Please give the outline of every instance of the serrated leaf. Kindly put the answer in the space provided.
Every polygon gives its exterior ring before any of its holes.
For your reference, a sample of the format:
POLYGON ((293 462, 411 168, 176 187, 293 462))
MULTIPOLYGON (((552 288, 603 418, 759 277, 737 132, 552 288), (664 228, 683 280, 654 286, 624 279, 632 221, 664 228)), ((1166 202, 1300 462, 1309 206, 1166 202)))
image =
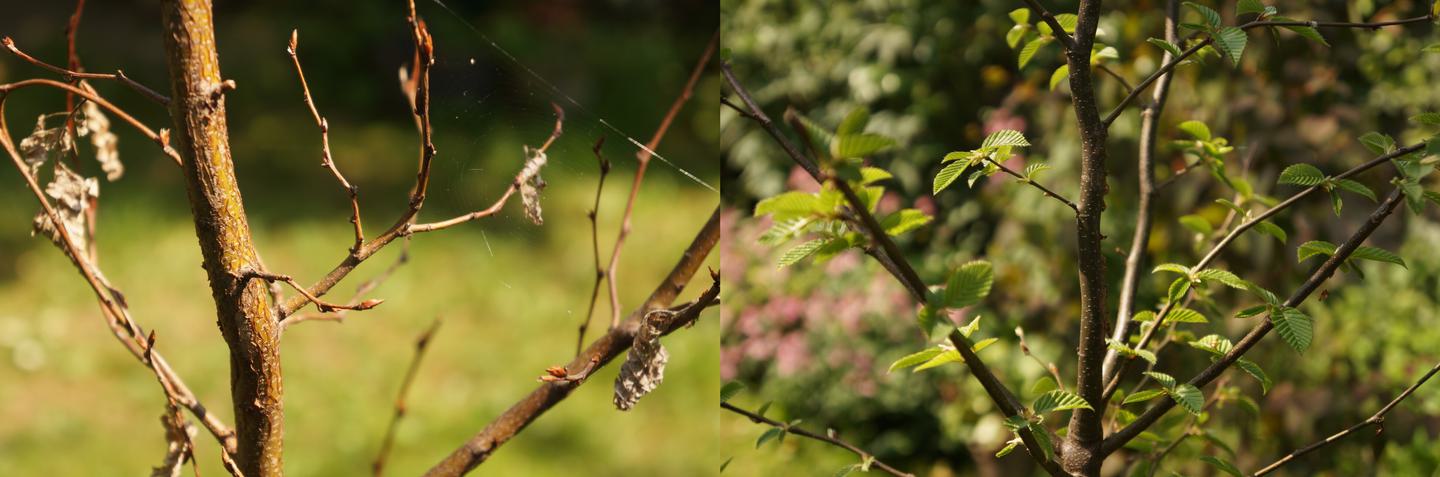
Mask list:
POLYGON ((785 431, 780 428, 776 428, 772 427, 763 433, 756 441, 755 448, 758 449, 764 444, 781 436, 785 431))
POLYGON ((1206 124, 1200 121, 1194 120, 1189 120, 1177 125, 1179 129, 1194 138, 1203 141, 1208 141, 1212 139, 1212 133, 1206 124))
POLYGON ((1118 50, 1111 46, 1096 44, 1092 50, 1092 54, 1090 58, 1090 64, 1095 65, 1099 64, 1105 60, 1118 60, 1119 58, 1118 50))
POLYGON ((862 132, 869 119, 870 113, 869 109, 864 106, 860 106, 851 110, 837 127, 835 133, 838 137, 862 132))
POLYGON ((1295 308, 1285 307, 1278 313, 1271 313, 1270 319, 1281 338, 1297 352, 1303 354, 1311 344, 1313 337, 1313 324, 1309 316, 1295 308))
POLYGON ((1163 390, 1159 389, 1153 389, 1151 390, 1140 391, 1130 395, 1126 396, 1122 403, 1122 405, 1148 401, 1167 393, 1163 390))
POLYGON ((883 180, 892 178, 893 176, 889 171, 875 167, 867 167, 869 166, 860 168, 860 181, 861 185, 868 185, 883 180))
POLYGON ((1078 18, 1077 14, 1063 13, 1055 15, 1055 18, 1057 22, 1065 32, 1069 33, 1073 32, 1078 24, 1078 18))
POLYGON ((1268 312, 1269 306, 1265 305, 1257 305, 1238 311, 1235 316, 1237 318, 1247 318, 1268 312))
POLYGON ((969 165, 967 161, 956 161, 946 164, 936 175, 933 182, 932 195, 938 195, 941 191, 950 186, 969 165))
POLYGON ((1288 166, 1281 173, 1277 182, 1280 184, 1289 184, 1305 186, 1313 186, 1318 185, 1325 181, 1326 175, 1317 168, 1311 165, 1302 163, 1288 166))
POLYGON ((1252 361, 1241 357, 1236 363, 1236 366, 1259 381, 1262 386, 1262 394, 1268 394, 1268 390, 1272 387, 1273 383, 1260 366, 1252 361))
POLYGON ((1220 269, 1205 269, 1195 274, 1197 278, 1205 282, 1217 282, 1235 289, 1245 289, 1248 283, 1234 274, 1228 271, 1220 269))
POLYGON ((822 212, 826 212, 815 194, 791 191, 761 200, 756 205, 754 215, 758 217, 769 214, 774 216, 775 221, 780 221, 822 212))
POLYGON ((1192 214, 1180 217, 1179 221, 1182 226, 1195 233, 1204 235, 1213 232, 1213 228, 1209 221, 1201 216, 1192 214))
POLYGON ((1302 262, 1311 257, 1318 255, 1329 256, 1334 254, 1336 247, 1334 244, 1324 241, 1310 241, 1302 244, 1297 250, 1297 261, 1302 262))
POLYGON ((1279 298, 1272 292, 1250 281, 1247 285, 1247 289, 1253 294, 1260 298, 1266 303, 1272 306, 1279 306, 1280 304, 1279 298))
POLYGON ((1350 259, 1362 259, 1390 263, 1402 266, 1404 268, 1408 268, 1402 258, 1395 254, 1386 250, 1380 248, 1369 246, 1360 246, 1355 249, 1350 256, 1350 259))
POLYGON ((1053 71, 1049 81, 1049 89, 1053 91, 1057 89, 1068 77, 1068 64, 1064 64, 1053 71))
POLYGON ((1395 143, 1394 139, 1387 135, 1377 132, 1369 132, 1359 137, 1359 140, 1369 151, 1377 155, 1385 154, 1395 147, 1395 143))
POLYGON ((1212 334, 1204 337, 1198 340, 1192 341, 1189 344, 1193 347, 1207 351, 1215 355, 1224 355, 1233 349, 1233 344, 1227 339, 1218 335, 1212 334))
POLYGON ((1026 139, 1023 134, 1018 131, 1006 129, 994 132, 986 137, 981 146, 981 150, 993 150, 1004 146, 1019 147, 1027 147, 1031 145, 1026 139))
POLYGON ((778 267, 783 268, 792 265, 809 256, 826 244, 830 240, 826 239, 815 239, 800 244, 790 249, 781 256, 778 262, 778 267))
POLYGON ((1040 447, 1045 460, 1050 461, 1054 459, 1054 448, 1048 432, 1041 426, 1037 423, 1031 422, 1028 426, 1031 433, 1038 446, 1040 447))
POLYGON ((1057 412, 1078 409, 1088 409, 1093 410, 1093 407, 1078 395, 1062 390, 1055 390, 1046 393, 1038 397, 1032 405, 1033 412, 1037 414, 1043 414, 1051 412, 1057 412))
POLYGON ((1155 313, 1152 311, 1147 310, 1136 313, 1132 318, 1132 321, 1139 322, 1147 322, 1155 320, 1155 313))
POLYGON ((1236 7, 1236 16, 1252 13, 1264 13, 1266 6, 1257 0, 1239 0, 1236 7))
POLYGON ((897 236, 904 233, 929 223, 932 219, 932 217, 917 209, 904 209, 888 215, 880 222, 888 235, 897 236))
POLYGON ((946 350, 936 347, 932 348, 928 348, 919 352, 904 356, 891 364, 886 373, 891 373, 897 370, 912 367, 926 362, 934 358, 946 350))
POLYGON ((1192 2, 1186 1, 1184 5, 1191 8, 1201 15, 1205 22, 1207 24, 1212 28, 1216 28, 1220 26, 1222 21, 1220 14, 1213 9, 1209 7, 1192 2))
POLYGON ((1231 59, 1234 66, 1238 66, 1247 42, 1247 36, 1244 30, 1234 27, 1223 27, 1214 36, 1215 42, 1215 46, 1231 59))
MULTIPOLYGON (((1427 112, 1411 117, 1411 120, 1421 124, 1436 126, 1440 126, 1440 113, 1432 112, 1427 112)), ((1434 46, 1440 47, 1440 45, 1431 45, 1434 46)))
POLYGON ((1183 52, 1179 47, 1163 39, 1157 38, 1150 38, 1146 41, 1164 50, 1170 54, 1172 58, 1180 56, 1183 52))
POLYGON ((1051 41, 1051 37, 1041 37, 1027 42, 1022 48, 1018 56, 1018 67, 1022 69, 1028 64, 1041 47, 1047 44, 1051 41))
POLYGON ((1240 471, 1232 464, 1212 456, 1203 456, 1199 459, 1220 470, 1235 477, 1242 477, 1240 471))
POLYGON ((1191 285, 1191 280, 1187 277, 1181 277, 1172 282, 1168 290, 1167 299, 1170 302, 1177 302, 1182 299, 1189 290, 1191 285))
MULTIPOLYGON (((1317 42, 1325 46, 1330 46, 1320 32, 1313 27, 1307 26, 1294 25, 1283 27, 1309 40, 1317 42)), ((1272 16, 1270 19, 1277 22, 1296 22, 1297 20, 1290 18, 1279 16, 1272 16)))
POLYGON ((1175 273, 1187 277, 1191 276, 1191 269, 1185 266, 1173 263, 1164 263, 1166 264, 1157 265, 1152 271, 1152 273, 1167 272, 1175 273))
POLYGON ((950 350, 945 350, 939 354, 914 368, 913 372, 918 372, 940 366, 948 363, 963 362, 963 356, 957 351, 952 349, 950 350))
POLYGON ((1042 163, 1033 163, 1028 165, 1027 165, 1022 174, 1026 179, 1034 180, 1039 173, 1051 168, 1048 164, 1042 163))
POLYGON ((993 281, 993 270, 991 264, 985 261, 973 261, 958 267, 951 275, 947 283, 944 298, 945 306, 951 308, 963 308, 977 303, 989 294, 993 281))
POLYGON ((834 139, 834 135, 831 131, 815 122, 808 117, 802 114, 796 113, 795 116, 802 125, 812 142, 818 147, 823 148, 828 152, 830 146, 834 139))
POLYGON ((1173 389, 1175 387, 1176 383, 1175 379, 1171 376, 1164 373, 1152 371, 1147 371, 1142 373, 1154 380, 1167 390, 1173 389))
POLYGON ((1181 307, 1174 307, 1168 314, 1165 319, 1165 323, 1208 323, 1208 320, 1200 313, 1192 309, 1181 307))
POLYGON ((1007 442, 1007 444, 995 454, 995 458, 1002 458, 1014 451, 1022 442, 1018 439, 1013 439, 1007 442))
POLYGON ((1017 24, 1026 24, 1029 22, 1030 10, 1027 8, 1018 8, 1009 12, 1008 15, 1011 20, 1017 24))
POLYGON ((896 140, 882 135, 870 133, 837 135, 836 140, 831 143, 831 152, 832 156, 839 159, 854 158, 862 158, 890 148, 896 145, 896 140))
POLYGON ((1204 396, 1201 390, 1187 383, 1183 383, 1174 387, 1169 393, 1174 401, 1191 414, 1198 415, 1202 412, 1204 404, 1204 396))
POLYGON ((859 469, 860 465, 858 464, 851 464, 838 470, 834 475, 834 477, 846 477, 854 471, 859 469))
POLYGON ((722 403, 727 402, 745 387, 743 383, 736 381, 730 381, 722 386, 720 397, 722 403))
POLYGON ((1288 237, 1286 233, 1283 229, 1269 221, 1265 220, 1259 222, 1254 225, 1253 230, 1273 237, 1278 240, 1283 244, 1287 243, 1288 237))
POLYGON ((981 322, 981 316, 978 315, 964 326, 959 328, 958 330, 964 337, 969 338, 978 330, 981 322))

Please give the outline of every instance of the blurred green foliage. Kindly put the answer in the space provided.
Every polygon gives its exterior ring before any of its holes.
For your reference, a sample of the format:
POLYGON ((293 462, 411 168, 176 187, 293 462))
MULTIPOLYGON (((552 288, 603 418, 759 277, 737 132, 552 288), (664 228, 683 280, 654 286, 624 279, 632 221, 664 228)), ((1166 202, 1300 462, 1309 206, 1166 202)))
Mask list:
MULTIPOLYGON (((413 239, 411 261, 372 294, 388 301, 374 310, 350 314, 343 325, 316 321, 295 327, 285 337, 287 470, 293 475, 359 475, 369 471, 416 335, 438 316, 445 320, 414 386, 389 468, 393 475, 420 474, 535 386, 545 367, 569 361, 594 278, 588 213, 600 174, 590 147, 606 135, 605 155, 614 163, 600 206, 600 247, 608 253, 633 176, 635 147, 598 122, 602 119, 644 142, 667 109, 716 27, 715 4, 701 1, 447 2, 459 19, 432 2, 417 1, 438 46, 433 103, 438 155, 423 218, 444 218, 486 206, 503 190, 523 162, 522 144, 538 145, 553 129, 552 101, 567 107, 566 135, 550 149, 542 228, 525 221, 517 201, 496 217, 413 239), (464 23, 469 22, 525 65, 508 59, 464 23), (527 66, 560 90, 534 79, 527 66)), ((359 190, 366 231, 373 236, 403 210, 416 165, 417 139, 396 76, 411 54, 403 2, 218 2, 215 14, 222 71, 240 86, 226 97, 234 158, 258 248, 270 268, 309 283, 341 260, 350 244, 349 201, 320 163, 319 136, 305 107, 285 47, 292 29, 299 29, 299 56, 321 114, 327 117, 336 163, 359 190)), ((12 167, 0 171, 0 332, 0 475, 100 475, 141 472, 158 463, 165 445, 157 418, 164 404, 152 377, 118 346, 100 319, 92 294, 54 246, 27 235, 36 204, 12 167)), ((181 175, 153 146, 113 118, 127 175, 101 185, 99 220, 100 265, 125 294, 139 324, 156 331, 159 348, 210 409, 230 422, 228 360, 204 280, 181 175)), ((666 383, 627 414, 615 411, 610 399, 613 365, 528 428, 484 465, 486 474, 507 475, 691 475, 712 471, 715 414, 693 410, 718 389, 716 323, 708 313, 697 327, 665 339, 672 352, 666 383)), ((621 300, 627 310, 652 291, 708 216, 717 197, 658 161, 648 169, 619 271, 621 300)), ((167 90, 157 1, 88 2, 79 37, 80 58, 89 71, 121 70, 156 90, 167 90)), ((711 185, 718 185, 716 148, 717 75, 707 72, 658 151, 711 185)), ((64 28, 71 2, 31 2, 0 17, 0 31, 29 53, 56 64, 64 64, 64 28)), ((64 108, 61 94, 28 89, 6 100, 13 134, 27 135, 36 115, 64 108)), ((94 83, 105 96, 154 128, 170 127, 165 111, 117 84, 94 83)), ((391 264, 402 246, 397 243, 365 264, 335 290, 337 300, 391 264)), ((195 438, 202 475, 222 475, 214 440, 203 433, 195 438)), ((0 83, 49 74, 3 54, 0 83)), ((82 173, 99 173, 82 144, 82 173)), ((610 319, 603 299, 595 321, 610 319)))
MULTIPOLYGON (((953 267, 982 256, 996 266, 992 296, 957 321, 984 315, 981 334, 1003 338, 983 354, 1023 401, 1032 400, 1045 368, 1021 353, 1013 330, 1022 327, 1031 352, 1072 381, 1078 303, 1070 209, 1003 175, 932 195, 932 182, 946 152, 974 149, 989 132, 1021 130, 1034 146, 1008 166, 1048 163, 1042 182, 1064 196, 1076 197, 1079 148, 1067 87, 1049 90, 1050 71, 1063 63, 1058 48, 1043 49, 1021 70, 1004 37, 1021 2, 880 0, 846 2, 722 0, 722 38, 737 76, 773 118, 790 106, 821 124, 835 124, 858 105, 872 110, 870 130, 898 139, 900 145, 867 161, 896 175, 880 210, 914 207, 936 216, 934 222, 898 240, 927 283, 939 284, 953 267)), ((816 189, 762 130, 726 107, 721 112, 724 199, 729 204, 724 289, 722 377, 750 385, 735 401, 752 410, 773 399, 771 418, 804 420, 811 429, 833 428, 887 462, 922 475, 1008 475, 1032 472, 1023 453, 992 459, 1008 435, 976 382, 959 365, 920 373, 885 373, 887 364, 926 345, 913 320, 916 309, 883 269, 855 251, 826 263, 773 268, 783 251, 754 244, 769 220, 749 217, 756 202, 784 191, 816 189)), ((1376 30, 1324 29, 1329 48, 1283 30, 1275 39, 1254 31, 1238 66, 1219 56, 1178 69, 1160 125, 1156 178, 1174 181, 1158 196, 1147 262, 1193 264, 1204 242, 1179 219, 1188 215, 1219 225, 1229 209, 1214 201, 1233 194, 1208 173, 1185 174, 1185 152, 1169 140, 1190 138, 1178 125, 1196 119, 1229 141, 1227 176, 1248 181, 1259 194, 1283 198, 1297 189, 1275 183, 1284 167, 1304 161, 1331 175, 1374 157, 1357 138, 1377 130, 1407 145, 1435 133, 1407 119, 1440 108, 1440 55, 1419 52, 1440 39, 1430 24, 1376 30)), ((1397 213, 1367 244, 1398 252, 1410 268, 1371 262, 1331 280, 1320 295, 1300 307, 1316 320, 1315 343, 1301 356, 1275 337, 1249 354, 1278 385, 1268 395, 1240 372, 1230 381, 1259 403, 1259 416, 1233 405, 1214 411, 1208 428, 1239 453, 1233 461, 1248 470, 1365 418, 1435 362, 1429 318, 1440 299, 1433 249, 1436 212, 1397 213)), ((1430 475, 1440 469, 1440 391, 1431 383, 1399 408, 1380 439, 1354 437, 1283 468, 1286 475, 1430 475)), ((1218 265, 1285 295, 1316 265, 1295 262, 1295 247, 1310 240, 1341 241, 1373 207, 1361 196, 1350 195, 1338 220, 1325 199, 1308 200, 1274 220, 1289 236, 1285 245, 1263 234, 1245 234, 1221 256, 1218 265)), ((1113 304, 1135 216, 1138 108, 1132 107, 1110 127, 1109 191, 1103 229, 1113 304)), ((842 450, 794 438, 777 450, 754 451, 753 440, 764 430, 737 416, 723 418, 722 443, 736 475, 831 473, 857 460, 842 450)), ((1119 50, 1110 67, 1134 84, 1157 68, 1162 50, 1144 40, 1162 35, 1162 1, 1106 3, 1099 40, 1119 50)), ((1341 21, 1387 20, 1425 15, 1430 2, 1401 0, 1277 5, 1288 18, 1341 21)), ((1191 332, 1237 337, 1254 323, 1228 317, 1255 301, 1236 290, 1215 293, 1222 308, 1191 332)), ((1189 474, 1213 471, 1196 458, 1222 451, 1200 438, 1179 445, 1161 468, 1189 474)), ((1209 362, 1206 353, 1179 344, 1160 353, 1164 371, 1185 379, 1209 362)), ((1142 276, 1136 310, 1150 309, 1165 300, 1167 276, 1142 276)), ((1113 78, 1099 74, 1096 85, 1103 114, 1126 93, 1113 78)), ((1386 165, 1354 178, 1375 191, 1389 192, 1393 168, 1386 165)), ((1177 436, 1185 413, 1177 411, 1156 427, 1165 443, 1177 436)), ((1076 1, 1045 2, 1053 12, 1074 12, 1076 1)), ((1210 3, 1233 22, 1235 5, 1210 3)))

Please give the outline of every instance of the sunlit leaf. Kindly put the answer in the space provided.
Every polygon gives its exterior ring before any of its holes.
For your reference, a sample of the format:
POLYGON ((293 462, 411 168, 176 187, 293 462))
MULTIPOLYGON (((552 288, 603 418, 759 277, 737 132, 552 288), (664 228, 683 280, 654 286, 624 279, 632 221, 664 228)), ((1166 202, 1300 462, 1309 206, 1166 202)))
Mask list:
POLYGON ((1305 186, 1314 186, 1324 182, 1326 175, 1317 168, 1311 165, 1302 163, 1288 166, 1281 173, 1278 180, 1279 184, 1289 184, 1305 186))
POLYGON ((1270 319, 1281 338, 1297 352, 1303 354, 1311 344, 1313 337, 1313 323, 1309 316, 1295 308, 1285 307, 1278 313, 1271 314, 1270 319))
POLYGON ((1046 393, 1038 397, 1032 405, 1033 412, 1037 414, 1044 414, 1050 412, 1056 412, 1077 409, 1094 409, 1084 399, 1077 395, 1063 390, 1055 390, 1046 393))

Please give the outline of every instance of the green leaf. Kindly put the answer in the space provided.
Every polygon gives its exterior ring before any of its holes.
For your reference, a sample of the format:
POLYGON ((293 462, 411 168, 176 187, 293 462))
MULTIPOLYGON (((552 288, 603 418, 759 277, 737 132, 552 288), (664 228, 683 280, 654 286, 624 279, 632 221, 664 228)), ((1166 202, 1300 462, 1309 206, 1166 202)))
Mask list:
POLYGON ((1204 235, 1213 232, 1213 228, 1209 221, 1201 216, 1192 214, 1180 217, 1179 222, 1186 228, 1195 233, 1204 235))
POLYGON ((1038 446, 1040 447, 1046 461, 1050 461, 1054 459, 1054 451, 1053 444, 1050 439, 1049 435, 1042 426, 1037 423, 1031 422, 1028 427, 1038 446))
POLYGON ((1145 402, 1160 396, 1166 394, 1165 390, 1157 389, 1140 391, 1130 395, 1126 396, 1121 405, 1126 405, 1139 402, 1145 402))
POLYGON ((855 158, 862 158, 890 148, 896 145, 896 141, 886 136, 870 133, 837 135, 835 141, 831 143, 831 153, 836 159, 855 158))
POLYGON ((1155 320, 1155 313, 1152 311, 1147 310, 1136 313, 1132 318, 1132 321, 1139 322, 1147 322, 1155 320))
POLYGON ((1034 180, 1039 173, 1051 168, 1048 164, 1042 163, 1033 163, 1028 165, 1027 165, 1022 174, 1027 180, 1034 180))
POLYGON ((1200 121, 1194 120, 1188 120, 1176 126, 1182 131, 1194 138, 1203 141, 1208 141, 1212 139, 1212 135, 1210 130, 1207 125, 1200 121))
POLYGON ((1175 378, 1165 373, 1150 371, 1142 373, 1145 375, 1156 381, 1164 388, 1167 390, 1173 389, 1176 384, 1175 378))
POLYGON ((769 441, 778 438, 783 435, 785 431, 780 428, 772 427, 761 435, 756 441, 755 448, 758 449, 764 444, 769 441))
POLYGON ((1206 269, 1196 273, 1196 277, 1204 282, 1217 282, 1235 289, 1245 289, 1248 283, 1234 274, 1228 271, 1220 269, 1206 269))
POLYGON ((1203 315, 1196 311, 1188 308, 1180 307, 1175 307, 1170 311, 1165 319, 1165 323, 1208 323, 1208 321, 1203 315))
POLYGON ((869 119, 870 113, 869 109, 864 106, 854 108, 850 111, 838 126, 835 132, 836 136, 843 136, 862 132, 869 119))
POLYGON ((1241 477, 1242 475, 1238 469, 1232 464, 1227 461, 1221 460, 1212 456, 1203 456, 1199 459, 1205 462, 1219 470, 1236 477, 1241 477))
POLYGON ((928 348, 919 352, 904 356, 892 363, 886 373, 892 373, 897 370, 912 367, 928 361, 943 353, 945 350, 938 347, 928 348))
POLYGON ((1185 266, 1173 263, 1166 263, 1164 264, 1158 265, 1153 269, 1152 273, 1167 272, 1175 273, 1187 277, 1191 276, 1191 269, 1185 266))
POLYGON ((1027 8, 1018 8, 1011 11, 1008 15, 1011 20, 1017 24, 1028 24, 1029 20, 1030 10, 1027 8))
POLYGON ((812 120, 805 115, 796 113, 795 116, 800 122, 813 143, 818 147, 826 148, 827 151, 834 138, 834 134, 830 131, 812 120))
POLYGON ((1065 81, 1068 77, 1068 64, 1064 64, 1057 68, 1052 74, 1049 81, 1049 89, 1053 91, 1065 81))
POLYGON ((1018 67, 1022 69, 1026 66, 1038 51, 1042 47, 1051 41, 1051 37, 1041 37, 1027 42, 1021 50, 1018 56, 1018 67))
POLYGON ((1118 60, 1119 58, 1118 50, 1111 46, 1106 46, 1099 44, 1095 44, 1092 50, 1092 54, 1090 58, 1090 64, 1095 65, 1099 64, 1105 60, 1118 60))
POLYGON ((1147 350, 1136 350, 1126 345, 1115 339, 1111 338, 1106 340, 1108 348, 1114 350, 1123 355, 1131 357, 1138 357, 1153 365, 1156 361, 1156 357, 1154 353, 1147 350))
POLYGON ((1191 8, 1201 15, 1205 22, 1212 28, 1217 28, 1221 25, 1222 19, 1219 13, 1209 7, 1192 2, 1186 1, 1184 5, 1191 8))
POLYGON ((1247 284, 1247 289, 1253 294, 1260 298, 1266 303, 1272 306, 1280 306, 1279 298, 1272 292, 1252 282, 1247 284))
POLYGON ((1019 147, 1027 147, 1031 145, 1020 132, 1006 129, 994 132, 986 137, 980 148, 987 151, 1006 146, 1019 147))
POLYGON ((770 407, 773 403, 773 401, 768 401, 762 405, 755 413, 763 417, 764 417, 770 407))
POLYGON ((1239 0, 1239 1, 1236 7, 1236 16, 1252 13, 1259 14, 1265 12, 1265 6, 1257 0, 1239 0))
POLYGON ((1339 217, 1341 213, 1343 205, 1343 201, 1338 191, 1331 190, 1329 194, 1332 204, 1332 208, 1337 217, 1339 217))
POLYGON ((913 372, 918 372, 940 366, 945 364, 964 361, 963 356, 957 351, 952 349, 943 351, 939 354, 915 368, 913 372))
POLYGON ((1163 39, 1155 38, 1150 38, 1146 41, 1164 50, 1170 54, 1172 58, 1181 56, 1183 52, 1179 47, 1163 39))
POLYGON ((968 164, 977 156, 976 151, 955 151, 948 153, 943 157, 941 162, 944 163, 960 160, 964 160, 968 164))
POLYGON ((1421 49, 1422 52, 1431 53, 1440 53, 1440 43, 1429 45, 1421 49))
MULTIPOLYGON (((1309 40, 1317 42, 1325 46, 1330 46, 1321 34, 1315 28, 1308 26, 1302 26, 1296 25, 1294 26, 1285 26, 1283 27, 1309 40)), ((1278 16, 1272 16, 1270 20, 1278 22, 1297 22, 1298 20, 1286 17, 1278 16)))
POLYGON ((1236 366, 1259 381, 1262 386, 1262 394, 1268 394, 1268 390, 1272 387, 1273 383, 1260 366, 1252 361, 1241 357, 1236 363, 1236 366))
POLYGON ((1278 181, 1279 184, 1289 184, 1305 186, 1313 186, 1318 185, 1325 181, 1326 175, 1317 168, 1311 165, 1302 163, 1289 166, 1281 172, 1278 181))
POLYGON ((883 180, 892 178, 894 176, 889 172, 881 168, 867 166, 860 169, 860 183, 863 185, 868 185, 883 180))
POLYGON ((896 236, 904 233, 929 223, 933 219, 918 209, 908 208, 888 215, 880 221, 881 225, 885 230, 887 235, 896 236))
POLYGON ((1408 268, 1402 258, 1391 252, 1380 248, 1369 246, 1360 246, 1354 250, 1350 256, 1350 259, 1360 259, 1384 262, 1399 265, 1404 268, 1408 268))
POLYGON ((918 324, 927 337, 933 337, 941 335, 946 325, 954 325, 947 317, 942 315, 943 307, 939 302, 941 299, 938 294, 932 293, 932 299, 935 303, 928 303, 921 309, 917 315, 917 320, 918 324))
POLYGON ((1169 394, 1174 401, 1191 414, 1198 415, 1202 412, 1204 404, 1204 396, 1201 390, 1191 384, 1183 383, 1174 387, 1169 394))
POLYGON ((1057 412, 1078 409, 1088 409, 1093 410, 1093 407, 1078 395, 1062 390, 1055 390, 1046 393, 1038 397, 1032 405, 1033 412, 1037 414, 1043 414, 1051 412, 1057 412))
POLYGON ((1370 188, 1356 181, 1347 179, 1338 179, 1333 181, 1334 185, 1338 188, 1364 196, 1368 198, 1373 202, 1378 200, 1375 194, 1370 188))
POLYGON ((1232 27, 1223 27, 1215 35, 1215 46, 1231 59, 1234 66, 1238 66, 1247 42, 1247 36, 1243 29, 1232 27))
POLYGON ((932 195, 937 195, 946 188, 950 186, 969 165, 967 161, 956 161, 949 163, 938 172, 933 181, 932 195))
POLYGON ((745 388, 744 384, 738 381, 730 381, 722 386, 720 397, 722 403, 726 402, 745 388))
POLYGON ((995 458, 1000 458, 1004 457, 1012 452, 1020 445, 1022 441, 1017 438, 1008 441, 1006 445, 995 454, 995 458))
POLYGON ((809 256, 826 244, 830 239, 815 239, 800 244, 790 249, 781 256, 778 263, 778 268, 783 268, 792 265, 809 256))
POLYGON ((851 464, 838 470, 834 475, 834 477, 846 477, 854 471, 859 469, 860 465, 858 464, 851 464))
POLYGON ((972 352, 978 353, 979 352, 999 341, 999 339, 993 337, 991 338, 987 338, 975 343, 972 347, 972 352))
POLYGON ((944 296, 944 305, 949 308, 963 308, 977 303, 989 294, 993 281, 993 270, 991 264, 985 261, 973 261, 958 267, 951 275, 948 281, 944 296))
MULTIPOLYGON (((1440 126, 1440 113, 1434 112, 1429 112, 1427 113, 1422 113, 1411 118, 1411 120, 1421 124, 1433 126, 1440 126)), ((1440 43, 1432 46, 1440 47, 1440 43)))
POLYGON ((1369 132, 1359 137, 1359 141, 1371 152, 1378 155, 1385 154, 1395 147, 1395 143, 1394 139, 1387 135, 1377 132, 1369 132))
POLYGON ((1064 13, 1055 15, 1056 20, 1064 30, 1067 33, 1073 32, 1078 24, 1078 18, 1077 14, 1064 13))
POLYGON ((1264 220, 1255 224, 1253 230, 1273 237, 1278 240, 1283 244, 1287 243, 1288 239, 1287 234, 1283 229, 1268 220, 1264 220))
POLYGON ((981 318, 978 314, 974 319, 964 326, 957 330, 966 338, 971 337, 978 329, 981 322, 981 318))
POLYGON ((1258 305, 1247 308, 1241 310, 1236 313, 1236 318, 1249 318, 1266 312, 1269 310, 1269 306, 1265 305, 1258 305))
POLYGON ((1297 250, 1297 261, 1302 262, 1311 257, 1317 255, 1321 255, 1328 256, 1333 255, 1336 248, 1334 244, 1324 241, 1310 241, 1302 244, 1297 250))
POLYGON ((817 195, 808 193, 791 191, 761 200, 756 205, 754 215, 758 217, 769 214, 773 214, 776 221, 781 221, 793 218, 806 216, 811 214, 827 212, 822 206, 817 195))
POLYGON ((1297 352, 1302 354, 1311 344, 1313 337, 1313 324, 1309 316, 1295 308, 1285 307, 1278 313, 1272 313, 1270 319, 1281 338, 1297 352))
POLYGON ((1170 302, 1177 302, 1182 299, 1189 290, 1191 285, 1191 280, 1187 277, 1181 277, 1172 282, 1168 290, 1167 299, 1170 302))

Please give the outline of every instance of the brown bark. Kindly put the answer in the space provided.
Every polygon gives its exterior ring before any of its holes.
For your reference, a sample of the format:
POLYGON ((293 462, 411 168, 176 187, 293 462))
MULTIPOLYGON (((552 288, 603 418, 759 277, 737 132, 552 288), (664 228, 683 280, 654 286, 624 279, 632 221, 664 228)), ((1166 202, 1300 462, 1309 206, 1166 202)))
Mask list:
POLYGON ((241 279, 242 271, 262 269, 252 242, 230 154, 223 93, 234 86, 221 77, 209 0, 165 0, 162 4, 164 40, 172 92, 170 105, 175 127, 175 147, 184 158, 184 171, 197 235, 216 308, 218 324, 231 352, 231 386, 238 438, 237 463, 246 476, 270 476, 282 473, 283 389, 278 342, 278 326, 262 280, 241 279))

